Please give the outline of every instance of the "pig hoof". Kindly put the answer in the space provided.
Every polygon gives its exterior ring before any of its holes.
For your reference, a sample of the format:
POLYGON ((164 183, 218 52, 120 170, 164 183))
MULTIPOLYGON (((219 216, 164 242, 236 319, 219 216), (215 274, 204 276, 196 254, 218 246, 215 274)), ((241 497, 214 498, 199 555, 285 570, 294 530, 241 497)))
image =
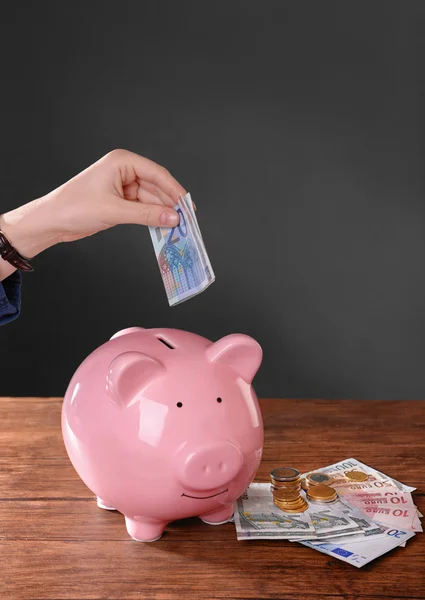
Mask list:
POLYGON ((232 519, 223 520, 225 521, 216 522, 208 521, 204 519, 200 519, 206 524, 211 525, 222 525, 227 523, 232 519))
POLYGON ((159 537, 152 539, 142 539, 136 538, 132 536, 131 536, 133 540, 137 541, 135 542, 140 542, 149 543, 157 541, 162 537, 162 533, 159 537))
POLYGON ((101 499, 98 496, 97 499, 97 506, 105 510, 115 511, 116 510, 115 508, 108 505, 101 499))
POLYGON ((145 521, 143 522, 125 517, 126 526, 128 534, 136 541, 141 542, 153 542, 159 540, 163 533, 166 524, 162 523, 150 523, 145 521))
POLYGON ((224 524, 228 522, 232 519, 233 515, 233 506, 229 506, 217 511, 200 517, 203 522, 210 525, 220 525, 224 524))

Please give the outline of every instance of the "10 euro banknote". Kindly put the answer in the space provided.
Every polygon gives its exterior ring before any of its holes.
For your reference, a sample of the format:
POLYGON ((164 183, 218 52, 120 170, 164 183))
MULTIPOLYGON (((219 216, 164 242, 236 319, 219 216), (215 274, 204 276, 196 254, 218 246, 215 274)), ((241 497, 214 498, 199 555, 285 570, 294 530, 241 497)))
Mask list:
POLYGON ((202 292, 216 280, 197 221, 190 194, 180 197, 175 209, 179 215, 180 219, 179 225, 173 228, 151 227, 149 229, 154 248, 167 296, 170 307, 178 304, 202 292))

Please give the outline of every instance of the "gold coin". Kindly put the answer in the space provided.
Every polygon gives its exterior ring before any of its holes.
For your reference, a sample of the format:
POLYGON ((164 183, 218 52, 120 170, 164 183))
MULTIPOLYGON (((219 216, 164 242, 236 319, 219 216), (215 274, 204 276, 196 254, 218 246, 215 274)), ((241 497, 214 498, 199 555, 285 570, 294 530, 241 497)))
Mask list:
POLYGON ((288 511, 292 510, 293 512, 297 512, 304 509, 306 503, 305 502, 301 502, 298 504, 293 505, 295 506, 288 506, 285 504, 276 504, 277 507, 281 509, 279 510, 288 510, 288 511))
POLYGON ((301 502, 295 506, 293 506, 289 507, 280 503, 276 504, 281 510, 285 512, 292 513, 304 512, 308 507, 308 503, 304 500, 301 497, 301 502))
POLYGON ((302 501, 298 500, 289 502, 277 499, 273 501, 275 502, 274 503, 280 506, 287 506, 288 508, 292 508, 302 504, 302 501))
POLYGON ((331 500, 337 498, 337 494, 335 490, 331 487, 319 484, 308 489, 307 494, 310 499, 315 500, 323 500, 321 501, 331 500))
POLYGON ((306 476, 306 480, 309 486, 320 485, 331 485, 333 482, 333 478, 326 474, 327 473, 319 472, 313 472, 306 476))
POLYGON ((309 501, 312 503, 317 504, 322 504, 333 503, 337 501, 338 501, 338 495, 335 495, 335 497, 327 500, 313 499, 309 497, 309 501))
POLYGON ((289 493, 296 492, 300 490, 301 489, 301 485, 298 481, 297 485, 289 486, 282 486, 278 485, 278 486, 272 484, 272 489, 276 491, 286 491, 289 493))
POLYGON ((297 496, 290 498, 286 498, 278 497, 274 496, 273 500, 282 503, 291 504, 296 503, 300 501, 300 499, 302 500, 301 496, 297 495, 299 496, 297 496))
POLYGON ((288 486, 276 485, 272 484, 272 489, 276 490, 285 490, 289 492, 300 490, 301 486, 299 482, 298 481, 297 485, 288 486))
POLYGON ((290 484, 291 485, 284 483, 286 484, 277 483, 277 484, 273 482, 271 485, 272 485, 277 489, 286 489, 288 490, 299 489, 301 485, 301 482, 298 480, 290 484))
POLYGON ((298 496, 291 498, 283 498, 274 496, 273 500, 276 502, 287 504, 289 505, 294 504, 300 503, 304 500, 303 499, 299 494, 298 496))
POLYGON ((303 507, 305 503, 301 502, 295 505, 288 505, 280 503, 274 503, 282 510, 291 510, 296 511, 303 507))
POLYGON ((295 493, 299 493, 301 488, 300 484, 299 486, 288 488, 272 486, 271 489, 272 493, 279 493, 283 494, 287 493, 287 494, 291 495, 295 493))
POLYGON ((302 478, 301 481, 301 486, 304 491, 306 491, 308 488, 308 484, 305 478, 302 478))
POLYGON ((280 500, 291 499, 295 499, 299 497, 300 496, 299 491, 295 490, 294 492, 289 493, 285 490, 279 490, 273 493, 274 498, 276 498, 280 500))
POLYGON ((300 483, 301 482, 297 481, 290 485, 284 484, 286 485, 283 485, 279 483, 276 484, 273 480, 271 485, 272 485, 277 489, 288 489, 286 490, 299 489, 300 487, 300 483))
POLYGON ((279 487, 284 487, 288 486, 289 487, 297 485, 300 481, 300 477, 297 477, 292 480, 288 481, 283 481, 273 478, 271 478, 273 484, 279 487))
POLYGON ((299 495, 300 493, 300 488, 291 489, 291 490, 280 488, 271 488, 271 491, 273 495, 277 495, 279 497, 294 497, 299 495))
POLYGON ((346 478, 352 481, 361 482, 365 481, 368 479, 368 475, 361 471, 354 470, 346 472, 345 473, 346 478))

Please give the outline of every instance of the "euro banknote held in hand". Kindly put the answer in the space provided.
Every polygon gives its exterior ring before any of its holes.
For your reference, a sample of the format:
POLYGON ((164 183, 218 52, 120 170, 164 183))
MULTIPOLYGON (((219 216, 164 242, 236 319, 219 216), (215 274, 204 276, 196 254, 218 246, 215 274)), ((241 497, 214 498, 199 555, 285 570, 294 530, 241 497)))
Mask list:
POLYGON ((167 296, 170 307, 178 304, 204 291, 209 285, 215 281, 215 277, 198 224, 190 194, 180 197, 175 209, 179 215, 180 219, 179 225, 173 228, 151 227, 149 229, 154 248, 167 296))

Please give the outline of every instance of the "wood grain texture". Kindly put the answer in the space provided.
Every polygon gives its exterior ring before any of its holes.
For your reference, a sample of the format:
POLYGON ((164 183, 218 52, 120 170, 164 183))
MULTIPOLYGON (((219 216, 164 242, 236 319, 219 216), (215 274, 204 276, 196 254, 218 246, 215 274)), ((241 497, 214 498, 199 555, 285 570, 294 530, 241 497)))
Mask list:
MULTIPOLYGON (((80 480, 68 460, 62 440, 60 425, 61 399, 0 398, 0 598, 7 600, 125 600, 142 599, 251 600, 256 599, 303 600, 307 598, 326 600, 380 600, 385 598, 418 600, 425 598, 425 536, 419 534, 404 548, 397 549, 360 570, 295 543, 276 541, 237 542, 233 523, 211 528, 196 518, 170 524, 161 540, 152 544, 136 543, 127 536, 122 515, 98 509, 91 493, 80 480)), ((265 449, 257 480, 266 482, 271 469, 284 463, 304 471, 353 456, 419 489, 414 496, 419 509, 425 514, 425 402, 367 401, 281 400, 261 401, 265 427, 265 449)))

